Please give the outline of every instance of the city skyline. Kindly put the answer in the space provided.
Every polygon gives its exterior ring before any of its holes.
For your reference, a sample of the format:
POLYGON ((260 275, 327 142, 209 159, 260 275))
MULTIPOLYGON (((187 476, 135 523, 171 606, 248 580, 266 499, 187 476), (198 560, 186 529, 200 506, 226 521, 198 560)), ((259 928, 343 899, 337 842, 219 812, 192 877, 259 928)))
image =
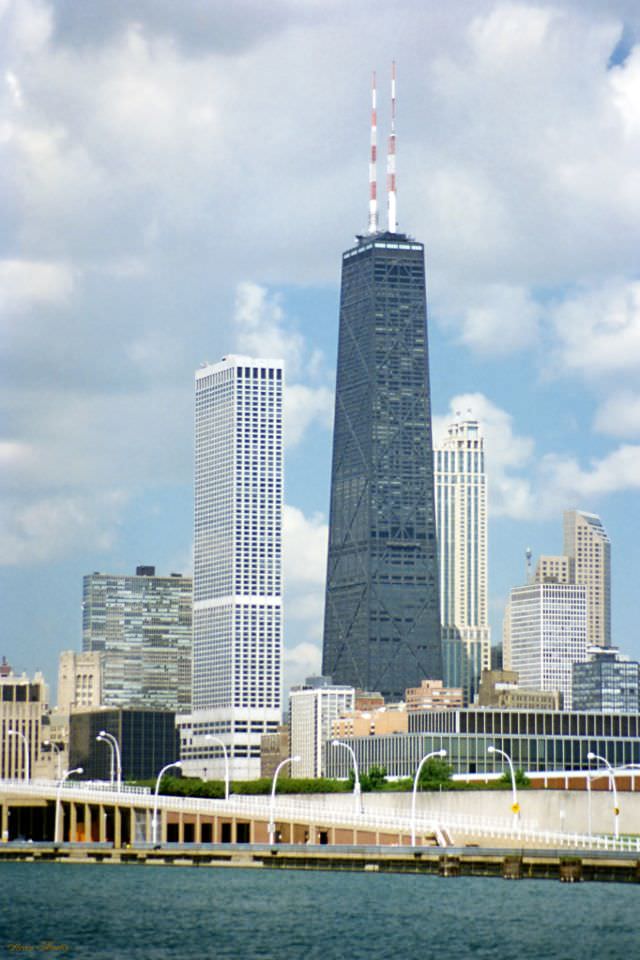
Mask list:
POLYGON ((287 685, 319 670, 328 510, 331 417, 338 300, 336 252, 349 246, 348 224, 359 225, 367 193, 367 93, 371 68, 398 59, 398 189, 402 229, 424 241, 428 259, 432 399, 436 440, 458 411, 470 411, 485 429, 489 494, 490 618, 495 641, 509 588, 524 580, 524 553, 562 553, 556 518, 565 508, 599 514, 616 549, 612 576, 613 644, 637 658, 635 570, 638 564, 640 411, 638 390, 640 191, 636 186, 640 151, 638 11, 625 0, 596 4, 464 2, 446 14, 407 0, 368 19, 359 7, 298 12, 277 4, 240 18, 231 11, 203 14, 187 1, 175 15, 139 5, 62 7, 43 0, 28 0, 4 12, 6 75, 0 105, 5 126, 7 234, 0 265, 7 350, 3 356, 2 603, 6 626, 2 652, 17 671, 41 669, 53 685, 60 650, 81 648, 81 577, 95 570, 123 572, 151 562, 162 572, 190 572, 192 513, 191 375, 199 363, 233 352, 284 357, 289 373, 286 403, 287 497, 284 510, 285 674, 287 685))

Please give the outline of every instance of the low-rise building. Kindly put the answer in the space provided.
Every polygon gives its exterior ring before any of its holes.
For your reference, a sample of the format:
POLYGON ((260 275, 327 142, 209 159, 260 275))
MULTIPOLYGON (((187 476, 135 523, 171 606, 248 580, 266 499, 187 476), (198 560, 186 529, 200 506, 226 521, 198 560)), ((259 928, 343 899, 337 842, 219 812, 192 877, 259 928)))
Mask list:
MULTIPOLYGON (((516 767, 532 773, 565 770, 593 770, 588 758, 588 752, 596 753, 617 766, 640 764, 640 714, 600 714, 589 712, 471 709, 408 714, 409 731, 405 734, 345 738, 345 742, 354 750, 359 769, 365 773, 374 765, 384 767, 390 777, 413 777, 422 757, 427 753, 444 749, 454 774, 479 774, 500 771, 506 767, 499 753, 488 753, 487 747, 492 746, 507 753, 516 767)), ((334 750, 327 754, 327 776, 347 778, 351 767, 347 750, 334 750)))
POLYGON ((535 710, 561 710, 563 705, 561 692, 557 691, 540 690, 523 688, 518 685, 518 672, 509 670, 486 670, 482 673, 477 706, 504 709, 535 710))
POLYGON ((640 711, 640 663, 621 658, 618 650, 612 647, 606 648, 595 646, 589 649, 589 661, 573 664, 573 699, 574 709, 612 713, 634 713, 640 711))
POLYGON ((407 732, 408 728, 408 723, 406 705, 402 703, 394 706, 387 706, 371 711, 356 710, 345 714, 333 721, 332 730, 332 737, 341 739, 345 737, 357 736, 380 735, 407 732))
POLYGON ((302 777, 323 777, 326 764, 325 745, 332 735, 332 722, 343 714, 353 711, 355 699, 355 688, 345 685, 334 685, 328 677, 316 678, 307 678, 305 685, 293 687, 290 692, 290 716, 291 754, 302 759, 292 767, 291 775, 302 777))
MULTIPOLYGON (((90 780, 110 780, 112 768, 112 752, 108 742, 96 739, 103 730, 115 737, 120 749, 122 780, 141 780, 154 778, 163 766, 178 759, 179 744, 174 712, 140 708, 116 708, 105 707, 71 712, 69 727, 69 763, 71 768, 83 767, 82 778, 90 780)), ((173 773, 179 775, 177 768, 173 773)))
POLYGON ((411 712, 423 710, 461 709, 464 705, 464 692, 462 688, 453 688, 445 687, 442 680, 424 679, 419 687, 406 689, 406 709, 411 712))

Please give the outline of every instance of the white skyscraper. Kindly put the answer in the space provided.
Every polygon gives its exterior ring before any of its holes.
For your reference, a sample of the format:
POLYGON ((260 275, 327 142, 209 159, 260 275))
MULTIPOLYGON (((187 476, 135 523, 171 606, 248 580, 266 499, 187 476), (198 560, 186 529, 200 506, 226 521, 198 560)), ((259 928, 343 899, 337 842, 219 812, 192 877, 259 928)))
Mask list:
POLYGON ((510 635, 511 647, 510 668, 518 673, 519 685, 524 688, 561 691, 565 709, 572 709, 572 664, 587 661, 587 592, 585 586, 569 583, 544 582, 513 588, 510 597, 510 635))
POLYGON ((450 424, 447 437, 435 451, 435 482, 436 520, 439 552, 441 612, 444 684, 449 687, 463 687, 466 702, 472 702, 479 685, 482 669, 489 669, 491 652, 488 620, 487 579, 487 496, 483 440, 477 420, 465 420, 450 424))
POLYGON ((205 366, 196 372, 193 713, 179 719, 184 774, 220 779, 224 772, 221 747, 212 738, 223 741, 228 751, 231 778, 246 779, 260 776, 260 739, 263 734, 277 731, 281 719, 282 602, 281 595, 281 553, 283 482, 282 423, 283 361, 230 356, 216 364, 205 366))
POLYGON ((315 778, 323 775, 326 765, 325 746, 331 739, 333 721, 343 714, 354 710, 355 689, 346 685, 333 685, 327 678, 315 677, 308 679, 305 685, 293 687, 290 692, 290 722, 291 750, 293 755, 301 756, 300 762, 292 766, 291 776, 315 778))

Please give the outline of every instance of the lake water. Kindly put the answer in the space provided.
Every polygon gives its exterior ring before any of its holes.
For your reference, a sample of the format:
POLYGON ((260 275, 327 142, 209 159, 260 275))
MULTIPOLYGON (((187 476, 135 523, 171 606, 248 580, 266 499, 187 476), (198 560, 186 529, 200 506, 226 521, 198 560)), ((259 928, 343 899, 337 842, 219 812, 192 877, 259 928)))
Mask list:
POLYGON ((0 864, 0 957, 59 957, 92 960, 207 960, 268 958, 373 960, 427 958, 491 958, 497 960, 576 960, 593 956, 599 960, 631 960, 640 954, 638 925, 640 886, 608 883, 561 884, 557 881, 508 881, 497 879, 249 869, 5 863, 0 864))

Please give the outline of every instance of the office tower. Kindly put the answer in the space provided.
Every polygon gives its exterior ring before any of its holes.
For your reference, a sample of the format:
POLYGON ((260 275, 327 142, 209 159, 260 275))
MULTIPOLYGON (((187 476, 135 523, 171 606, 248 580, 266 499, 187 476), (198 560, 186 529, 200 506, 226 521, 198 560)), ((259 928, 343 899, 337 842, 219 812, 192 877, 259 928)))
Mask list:
POLYGON ((282 405, 283 393, 283 361, 230 356, 215 364, 202 367, 196 374, 193 713, 179 719, 182 757, 187 774, 218 778, 224 774, 221 740, 227 751, 232 777, 239 779, 260 776, 260 742, 263 734, 276 732, 281 721, 281 665, 282 641, 281 556, 283 485, 282 405))
POLYGON ((463 688, 466 703, 472 703, 479 687, 482 670, 490 668, 491 644, 488 620, 487 551, 487 497, 483 439, 477 421, 469 419, 449 425, 447 436, 435 450, 435 498, 439 556, 443 673, 446 686, 463 688))
POLYGON ((573 510, 564 512, 564 553, 569 559, 570 578, 572 583, 583 584, 587 589, 588 644, 604 647, 611 646, 611 548, 609 538, 599 517, 593 514, 573 510))
POLYGON ((154 566, 137 566, 135 575, 93 573, 83 578, 83 652, 102 652, 102 703, 114 707, 138 706, 177 711, 189 709, 192 630, 192 578, 176 574, 157 577, 154 566))
POLYGON ((588 651, 589 661, 573 665, 573 709, 603 713, 629 713, 638 714, 640 710, 640 663, 620 658, 616 648, 591 647, 588 651))
POLYGON ((513 588, 510 597, 510 632, 511 650, 510 669, 517 672, 522 687, 540 690, 556 690, 562 693, 565 709, 572 708, 572 668, 574 663, 587 660, 587 611, 586 586, 573 584, 541 583, 513 588))
MULTIPOLYGON (((390 176, 389 229, 379 232, 377 222, 375 166, 372 162, 369 233, 343 254, 335 411, 322 671, 338 683, 381 692, 386 700, 401 700, 407 687, 418 685, 425 678, 442 678, 436 535, 426 315, 424 246, 395 228, 395 171, 390 176)), ((371 155, 375 161, 375 87, 371 155)))
POLYGON ((355 691, 353 687, 346 685, 333 685, 331 678, 323 677, 308 678, 304 685, 293 687, 290 692, 290 734, 292 755, 300 756, 301 760, 292 767, 291 776, 316 778, 322 776, 326 765, 326 749, 333 749, 325 745, 332 739, 332 723, 342 714, 354 711, 355 691))

